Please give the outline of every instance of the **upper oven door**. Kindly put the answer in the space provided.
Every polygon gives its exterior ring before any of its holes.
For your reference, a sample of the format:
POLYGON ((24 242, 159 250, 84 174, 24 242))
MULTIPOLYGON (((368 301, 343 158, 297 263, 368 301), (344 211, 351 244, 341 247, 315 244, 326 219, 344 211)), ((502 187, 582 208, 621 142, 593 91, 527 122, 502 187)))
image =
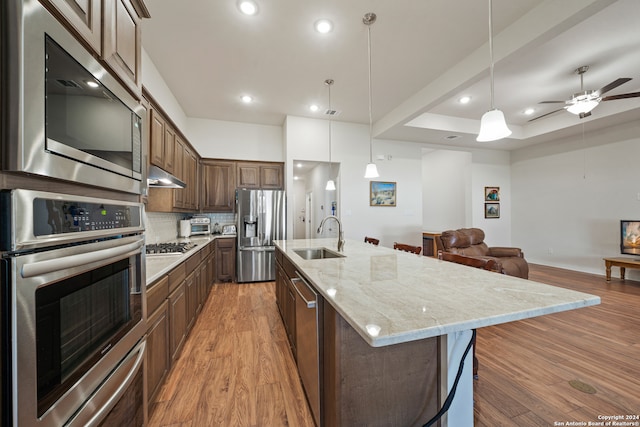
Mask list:
POLYGON ((145 108, 36 0, 10 1, 6 6, 6 28, 3 35, 7 37, 4 70, 8 81, 3 122, 10 128, 2 132, 5 168, 14 170, 132 193, 141 194, 143 187, 143 143, 145 136, 145 108))

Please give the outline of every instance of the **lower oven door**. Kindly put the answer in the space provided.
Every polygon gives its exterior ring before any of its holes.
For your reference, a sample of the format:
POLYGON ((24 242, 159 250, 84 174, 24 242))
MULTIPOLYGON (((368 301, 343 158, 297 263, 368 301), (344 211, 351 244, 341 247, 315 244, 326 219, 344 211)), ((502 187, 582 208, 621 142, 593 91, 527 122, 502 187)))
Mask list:
MULTIPOLYGON (((144 345, 139 346, 144 334, 146 314, 143 256, 144 236, 136 235, 105 240, 10 257, 12 361, 12 391, 13 425, 61 426, 67 424, 74 415, 88 407, 100 417, 113 405, 112 392, 123 388, 123 383, 114 385, 110 379, 130 381, 130 376, 121 373, 137 371, 139 364, 124 361, 140 359, 135 355, 144 354, 144 345), (110 393, 102 392, 106 383, 110 393)), ((91 424, 98 423, 100 419, 92 419, 91 424)))

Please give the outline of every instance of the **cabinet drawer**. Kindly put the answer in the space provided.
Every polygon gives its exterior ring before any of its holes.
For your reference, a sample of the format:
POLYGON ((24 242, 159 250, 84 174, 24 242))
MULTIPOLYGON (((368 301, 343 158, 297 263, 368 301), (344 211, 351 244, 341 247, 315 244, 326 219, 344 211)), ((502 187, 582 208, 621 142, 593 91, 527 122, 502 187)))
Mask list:
POLYGON ((156 310, 169 295, 169 276, 165 276, 153 284, 147 289, 147 313, 151 314, 156 310))
POLYGON ((235 238, 219 238, 217 239, 216 240, 216 244, 218 248, 233 248, 235 244, 235 238))
POLYGON ((169 279, 169 292, 171 292, 183 282, 186 277, 186 263, 183 262, 169 273, 168 277, 169 279))
POLYGON ((202 250, 201 250, 194 254, 185 261, 186 267, 186 274, 189 274, 193 272, 201 262, 201 256, 202 250))

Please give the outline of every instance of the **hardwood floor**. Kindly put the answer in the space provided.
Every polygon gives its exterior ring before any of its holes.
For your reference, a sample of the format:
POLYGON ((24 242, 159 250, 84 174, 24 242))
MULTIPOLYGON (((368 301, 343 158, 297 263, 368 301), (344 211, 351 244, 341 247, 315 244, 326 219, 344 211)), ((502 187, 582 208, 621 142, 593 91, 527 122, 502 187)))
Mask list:
POLYGON ((185 344, 183 351, 173 367, 162 389, 159 393, 154 408, 150 408, 149 426, 195 427, 208 426, 313 426, 314 422, 306 401, 275 301, 274 282, 251 284, 215 284, 205 305, 185 344))
MULTIPOLYGON (((479 379, 474 382, 475 422, 476 427, 516 426, 521 427, 562 425, 559 423, 601 421, 597 416, 640 415, 640 283, 615 279, 606 284, 604 277, 531 264, 530 279, 599 295, 603 298, 601 305, 485 328, 478 330, 479 379), (574 379, 596 390, 594 395, 578 390, 568 383, 574 379)), ((201 314, 152 409, 149 426, 314 426, 296 371, 295 365, 275 303, 274 282, 253 284, 219 284, 215 285, 201 314)))
MULTIPOLYGON (((529 279, 599 295, 602 301, 601 305, 480 329, 477 335, 477 356, 479 360, 479 379, 474 383, 475 415, 475 426, 545 426, 566 425, 570 422, 601 422, 600 416, 623 415, 640 417, 640 282, 615 280, 607 283, 604 277, 549 267, 533 265, 529 279), (576 380, 596 389, 593 395, 572 387, 568 382, 576 380)), ((640 422, 639 418, 623 420, 640 422)))

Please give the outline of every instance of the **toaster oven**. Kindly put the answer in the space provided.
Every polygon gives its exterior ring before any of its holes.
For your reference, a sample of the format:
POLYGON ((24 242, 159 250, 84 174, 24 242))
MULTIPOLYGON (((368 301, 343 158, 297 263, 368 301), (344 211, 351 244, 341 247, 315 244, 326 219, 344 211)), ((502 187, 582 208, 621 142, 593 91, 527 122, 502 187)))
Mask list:
POLYGON ((191 229, 190 236, 198 235, 207 235, 211 234, 211 221, 209 217, 194 217, 190 219, 191 229))

